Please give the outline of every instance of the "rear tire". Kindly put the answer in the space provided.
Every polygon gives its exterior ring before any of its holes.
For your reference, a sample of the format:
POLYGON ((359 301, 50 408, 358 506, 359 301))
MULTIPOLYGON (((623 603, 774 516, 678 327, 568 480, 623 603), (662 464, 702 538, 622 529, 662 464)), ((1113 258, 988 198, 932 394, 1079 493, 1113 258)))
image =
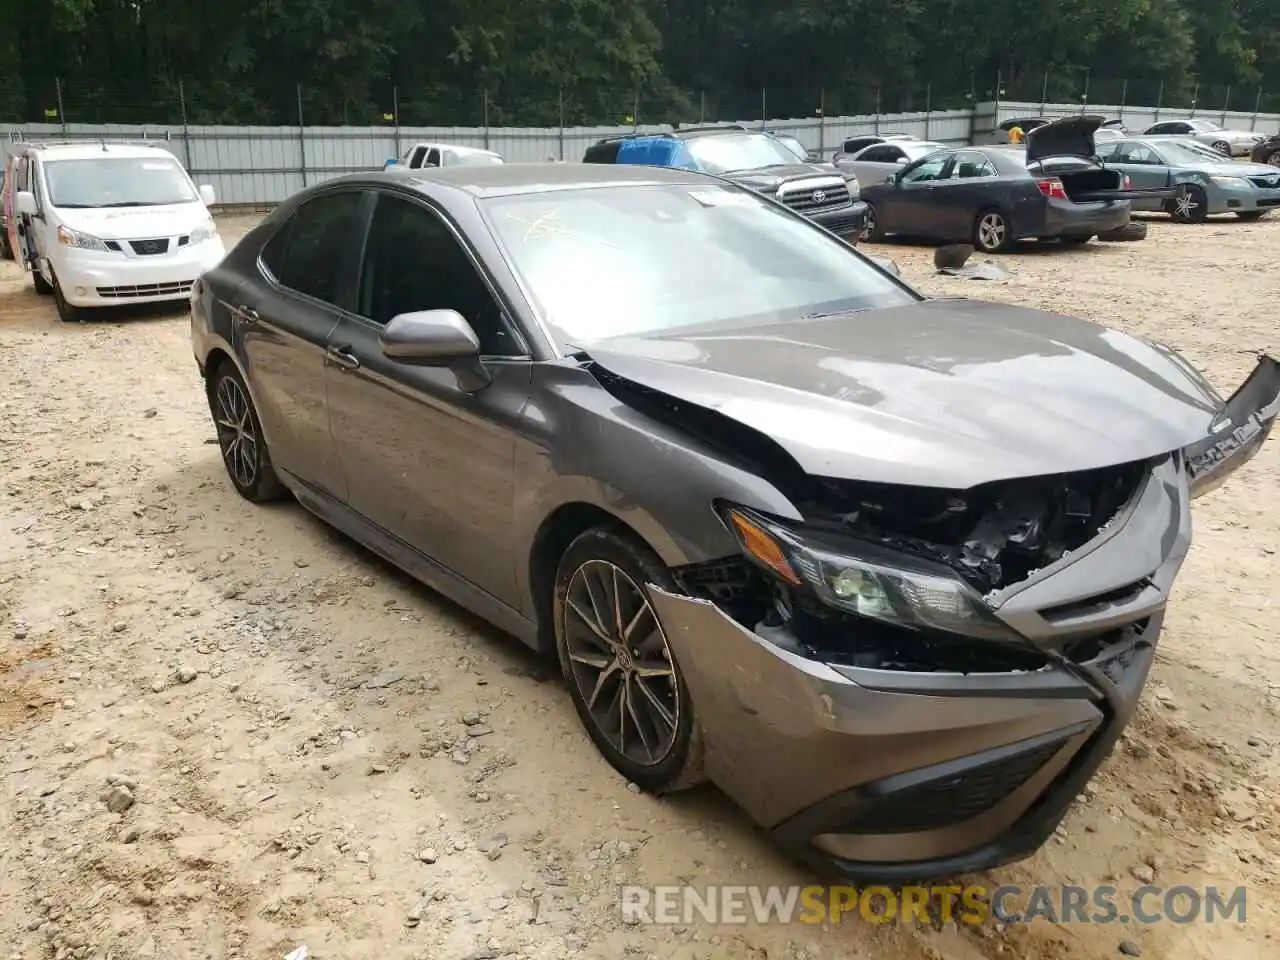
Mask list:
POLYGON ((1280 167, 1280 150, 1275 150, 1266 156, 1264 163, 1271 166, 1280 167))
POLYGON ((218 444, 228 476, 237 492, 249 502, 260 503, 281 499, 288 494, 274 469, 260 423, 247 387, 235 366, 230 361, 224 361, 213 371, 209 381, 208 398, 217 433, 218 444))
POLYGON ((1099 234, 1098 239, 1105 242, 1127 242, 1144 240, 1148 234, 1148 226, 1146 222, 1140 221, 1131 221, 1123 227, 1107 233, 1099 234))
POLYGON ((1267 210, 1259 211, 1245 211, 1237 212, 1236 215, 1241 221, 1256 221, 1262 219, 1271 211, 1267 210))
POLYGON ((978 251, 986 254, 1004 252, 1012 248, 1014 242, 1009 223, 1002 212, 996 209, 988 209, 979 213, 975 219, 972 232, 973 236, 973 247, 978 251))
POLYGON ((1181 223, 1203 223, 1208 217, 1207 196, 1202 188, 1193 184, 1184 184, 1178 188, 1178 195, 1170 203, 1169 211, 1173 221, 1181 223))
POLYGON ((597 749, 619 773, 648 792, 663 793, 688 788, 702 781, 702 743, 689 691, 648 597, 648 582, 673 591, 677 589, 669 571, 646 545, 627 534, 602 525, 583 532, 568 546, 558 565, 553 602, 553 624, 558 658, 577 713, 597 749))

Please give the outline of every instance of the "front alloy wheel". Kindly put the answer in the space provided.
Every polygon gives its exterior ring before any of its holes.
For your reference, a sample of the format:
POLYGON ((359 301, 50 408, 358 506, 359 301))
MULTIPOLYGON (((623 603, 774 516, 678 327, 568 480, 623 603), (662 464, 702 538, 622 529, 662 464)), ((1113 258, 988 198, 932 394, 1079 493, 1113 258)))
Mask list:
POLYGON ((598 527, 579 536, 566 551, 558 572, 554 608, 556 641, 562 669, 581 720, 598 749, 620 773, 647 790, 667 791, 689 786, 700 779, 700 749, 689 696, 644 584, 651 581, 672 589, 669 573, 645 546, 618 532, 598 527))
POLYGON ((1175 221, 1183 223, 1194 223, 1203 222, 1208 216, 1207 202, 1207 195, 1200 187, 1193 185, 1184 185, 1179 188, 1176 196, 1171 205, 1170 212, 1171 216, 1175 221))

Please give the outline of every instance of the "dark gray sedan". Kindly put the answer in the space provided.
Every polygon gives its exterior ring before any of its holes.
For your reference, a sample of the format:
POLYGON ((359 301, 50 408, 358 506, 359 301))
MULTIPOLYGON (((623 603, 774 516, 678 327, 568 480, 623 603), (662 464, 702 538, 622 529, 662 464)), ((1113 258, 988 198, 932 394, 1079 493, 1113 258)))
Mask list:
POLYGON ((657 793, 711 779, 791 850, 852 877, 919 878, 989 866, 1035 852, 1108 753, 1130 717, 1155 654, 1168 596, 1191 539, 1190 500, 1253 456, 1271 430, 1280 402, 1280 365, 1265 357, 1229 402, 1173 351, 1079 320, 1006 305, 924 297, 803 216, 731 183, 689 171, 609 165, 516 164, 340 178, 306 190, 279 207, 192 289, 192 339, 228 474, 238 494, 256 503, 291 493, 312 513, 560 663, 582 723, 602 755, 625 778, 657 793))

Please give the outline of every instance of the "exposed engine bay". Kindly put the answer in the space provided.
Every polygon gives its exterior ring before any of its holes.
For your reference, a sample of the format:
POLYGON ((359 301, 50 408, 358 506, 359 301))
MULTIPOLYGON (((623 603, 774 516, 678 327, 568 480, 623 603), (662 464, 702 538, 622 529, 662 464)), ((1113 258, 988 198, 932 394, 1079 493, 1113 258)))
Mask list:
POLYGON ((860 539, 950 566, 982 594, 1015 584, 1095 538, 1135 494, 1150 465, 1140 462, 1078 473, 1002 481, 963 491, 897 487, 821 478, 814 479, 823 497, 797 505, 810 523, 843 529, 860 539))

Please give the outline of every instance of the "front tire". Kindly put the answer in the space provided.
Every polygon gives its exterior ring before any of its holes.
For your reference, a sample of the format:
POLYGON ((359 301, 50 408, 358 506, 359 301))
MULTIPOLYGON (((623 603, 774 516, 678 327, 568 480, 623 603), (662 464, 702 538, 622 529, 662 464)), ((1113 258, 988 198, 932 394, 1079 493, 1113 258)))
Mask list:
POLYGON ((237 492, 248 501, 258 503, 281 499, 287 492, 274 469, 258 417, 247 388, 237 369, 227 360, 214 371, 209 384, 209 401, 217 432, 218 444, 228 476, 237 492))
POLYGON ((60 320, 65 323, 83 321, 83 311, 67 301, 60 285, 55 275, 52 289, 56 307, 60 320))
POLYGON ((877 243, 882 241, 885 235, 875 208, 868 203, 866 218, 860 237, 861 242, 870 243, 877 243))
POLYGON ((33 286, 35 291, 38 295, 45 296, 53 294, 54 290, 54 286, 44 279, 43 275, 40 272, 38 264, 32 262, 31 271, 33 286))
POLYGON ((999 210, 989 209, 979 213, 975 219, 973 229, 973 245, 977 251, 988 254, 1008 251, 1013 245, 1012 231, 1005 216, 999 210))
POLYGON ((674 591, 676 587, 668 570, 649 548, 632 536, 604 526, 585 531, 571 543, 557 566, 553 611, 557 655, 578 715, 597 749, 619 773, 648 792, 662 793, 691 787, 703 779, 701 740, 690 695, 648 596, 648 582, 674 591))
POLYGON ((1170 205, 1170 215, 1175 222, 1184 223, 1200 223, 1206 221, 1208 213, 1207 195, 1201 187, 1193 184, 1184 184, 1179 189, 1177 195, 1170 205))

